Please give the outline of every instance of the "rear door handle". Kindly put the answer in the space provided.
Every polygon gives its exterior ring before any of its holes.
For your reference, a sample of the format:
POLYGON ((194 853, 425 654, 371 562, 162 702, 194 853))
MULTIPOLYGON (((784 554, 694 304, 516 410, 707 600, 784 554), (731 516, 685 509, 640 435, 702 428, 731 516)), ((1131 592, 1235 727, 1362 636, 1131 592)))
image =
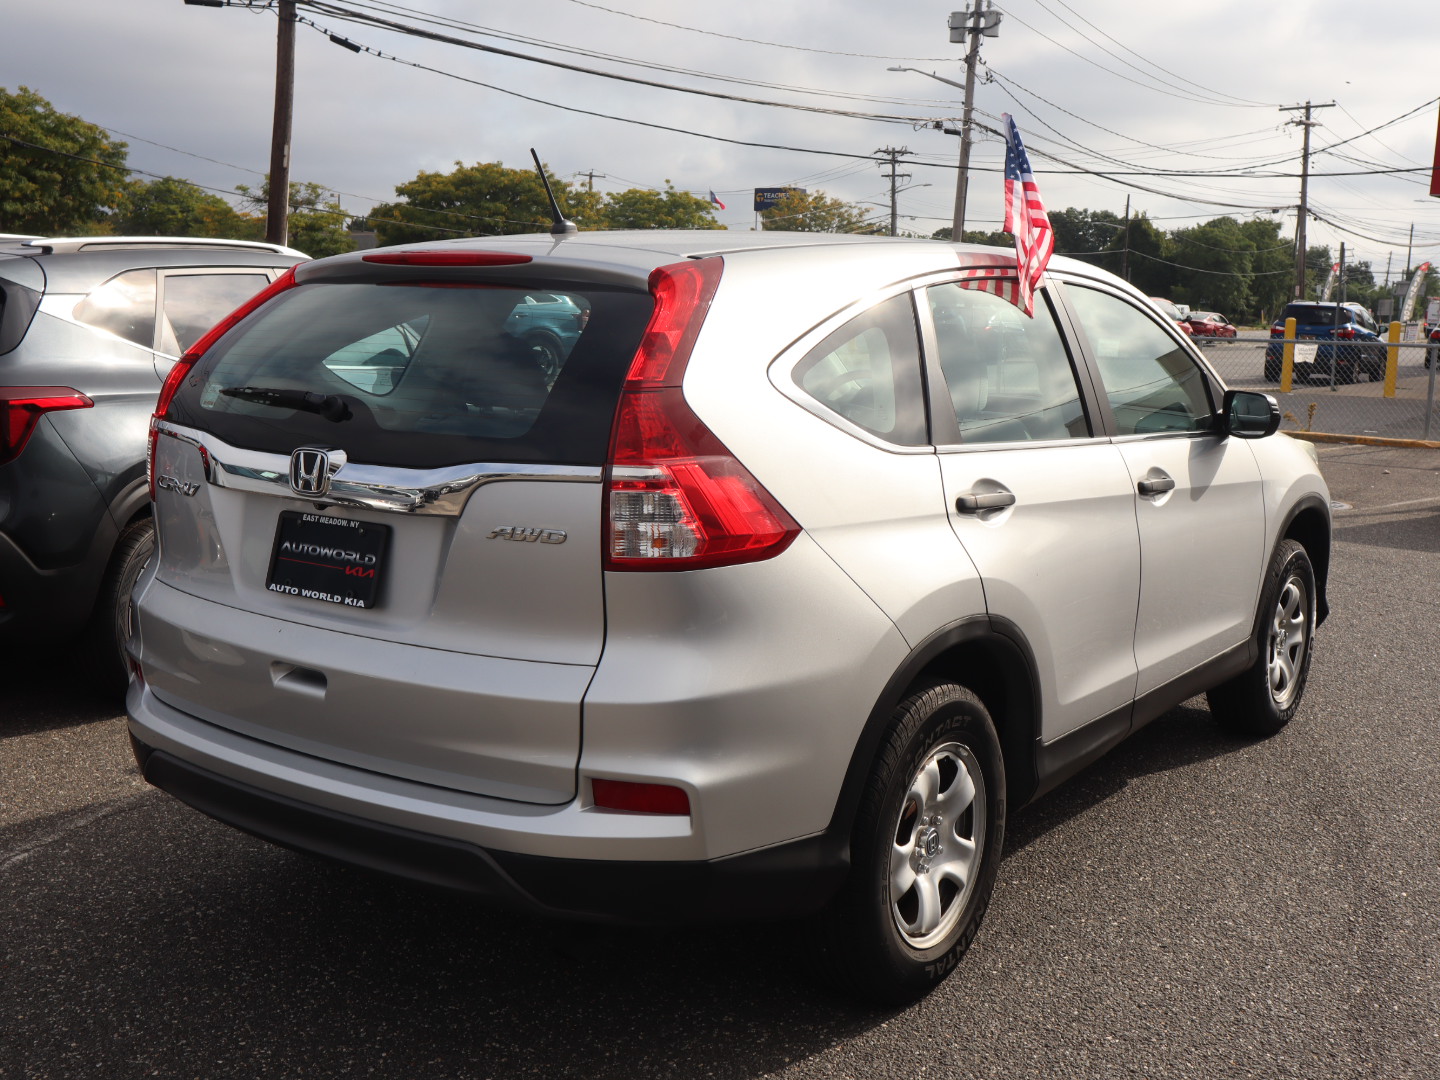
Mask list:
POLYGON ((1176 485, 1174 479, 1168 476, 1155 477, 1140 481, 1137 486, 1139 494, 1143 496, 1154 496, 1173 490, 1176 485))
POLYGON ((963 494, 956 498, 956 508, 958 512, 966 514, 975 514, 985 510, 1002 508, 1011 506, 1016 503, 1016 498, 1013 492, 1007 491, 963 494))

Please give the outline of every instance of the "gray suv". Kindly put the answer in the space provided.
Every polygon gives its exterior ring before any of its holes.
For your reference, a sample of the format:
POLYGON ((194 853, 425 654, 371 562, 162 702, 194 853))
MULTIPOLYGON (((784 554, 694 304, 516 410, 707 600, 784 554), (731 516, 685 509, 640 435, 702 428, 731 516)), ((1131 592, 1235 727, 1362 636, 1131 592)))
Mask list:
POLYGON ((1297 713, 1324 604, 1332 522, 1313 447, 1280 434, 1273 398, 1227 389, 1176 327, 1125 282, 1081 262, 1054 258, 1028 316, 1018 308, 1014 252, 935 242, 802 234, 616 233, 474 239, 345 255, 296 267, 215 341, 170 372, 152 429, 159 556, 139 583, 128 708, 136 757, 147 780, 217 819, 286 846, 551 914, 633 922, 787 916, 807 919, 835 973, 859 994, 891 1003, 919 997, 953 968, 975 934, 995 880, 1008 809, 1041 795, 1176 703, 1205 692, 1219 724, 1250 737, 1276 732, 1297 713), (512 329, 515 308, 542 292, 589 314, 555 357, 541 357, 512 329))
POLYGON ((131 588, 153 549, 149 493, 145 480, 147 424, 163 379, 178 356, 215 323, 305 255, 285 247, 237 241, 145 237, 0 238, 0 646, 84 636, 79 658, 104 686, 120 692, 127 682, 122 647, 131 588))

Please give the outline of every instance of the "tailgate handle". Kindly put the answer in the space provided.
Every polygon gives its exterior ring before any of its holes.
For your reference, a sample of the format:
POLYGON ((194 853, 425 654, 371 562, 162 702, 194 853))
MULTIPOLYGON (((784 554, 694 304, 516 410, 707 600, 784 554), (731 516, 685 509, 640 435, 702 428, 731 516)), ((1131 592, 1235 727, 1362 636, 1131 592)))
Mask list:
POLYGON ((955 506, 958 512, 966 514, 976 514, 982 511, 1008 507, 1016 504, 1016 496, 1010 491, 963 494, 957 497, 955 506))
POLYGON ((273 685, 278 689, 285 690, 313 698, 322 699, 326 696, 328 681, 324 672, 277 661, 270 664, 270 672, 273 685))

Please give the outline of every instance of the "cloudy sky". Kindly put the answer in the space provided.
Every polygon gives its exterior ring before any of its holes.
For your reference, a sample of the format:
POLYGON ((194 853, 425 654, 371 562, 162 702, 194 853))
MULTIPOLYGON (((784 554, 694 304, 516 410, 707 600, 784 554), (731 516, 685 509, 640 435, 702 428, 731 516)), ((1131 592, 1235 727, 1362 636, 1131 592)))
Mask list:
MULTIPOLYGON (((963 46, 949 43, 947 4, 835 0, 822 4, 681 4, 646 0, 301 0, 297 47, 292 179, 322 183, 359 215, 418 172, 485 160, 527 168, 532 145, 556 175, 606 191, 672 185, 727 204, 716 216, 730 228, 750 229, 754 187, 797 185, 888 214, 889 185, 876 152, 904 148, 900 226, 925 235, 951 221, 959 140, 925 124, 959 117, 961 91, 919 72, 963 82, 963 46), (359 20, 367 17, 427 30, 496 52, 433 41, 359 20), (327 31, 370 50, 356 54, 329 41, 327 31)), ((1440 200, 1428 196, 1440 104, 1440 5, 1419 0, 1367 9, 1339 0, 1138 3, 1134 0, 1002 0, 999 36, 983 39, 975 119, 995 127, 1002 111, 1015 114, 1048 206, 1141 211, 1167 230, 1218 216, 1276 216, 1293 236, 1302 134, 1283 107, 1315 102, 1313 145, 1309 239, 1399 273, 1414 227, 1414 263, 1440 259, 1440 200)), ((181 0, 0 0, 0 87, 24 85, 129 143, 132 167, 225 190, 256 181, 267 167, 273 106, 276 20, 273 10, 188 6, 181 0)), ((1003 145, 981 132, 972 157, 968 228, 999 227, 1003 145)))

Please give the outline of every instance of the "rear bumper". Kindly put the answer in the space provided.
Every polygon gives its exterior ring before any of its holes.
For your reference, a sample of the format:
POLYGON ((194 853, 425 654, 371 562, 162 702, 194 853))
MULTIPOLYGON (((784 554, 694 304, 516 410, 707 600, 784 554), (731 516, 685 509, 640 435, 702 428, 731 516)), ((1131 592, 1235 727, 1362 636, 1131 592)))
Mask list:
POLYGON ((488 902, 550 916, 616 923, 647 924, 772 918, 800 915, 819 909, 836 893, 849 867, 846 846, 821 835, 719 860, 658 862, 563 859, 507 852, 360 818, 276 794, 215 773, 141 742, 132 732, 131 742, 145 780, 215 819, 279 845, 367 869, 474 895, 488 902))

